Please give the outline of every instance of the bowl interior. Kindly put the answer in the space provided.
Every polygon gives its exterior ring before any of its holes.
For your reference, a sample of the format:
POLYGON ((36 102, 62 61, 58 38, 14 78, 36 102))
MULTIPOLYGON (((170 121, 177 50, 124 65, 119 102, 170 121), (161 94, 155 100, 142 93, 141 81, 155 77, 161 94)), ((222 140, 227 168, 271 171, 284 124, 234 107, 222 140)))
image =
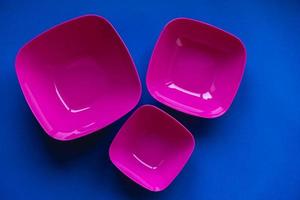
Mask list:
POLYGON ((239 39, 219 29, 204 23, 190 19, 180 18, 172 21, 165 27, 155 47, 149 66, 147 77, 147 85, 150 92, 156 99, 174 108, 192 115, 204 117, 215 117, 224 113, 230 105, 238 88, 244 70, 245 60, 245 50, 239 39))
POLYGON ((103 18, 98 16, 84 16, 64 23, 53 28, 37 37, 22 48, 17 56, 16 65, 17 72, 23 92, 33 112, 48 134, 58 139, 64 140, 77 138, 97 129, 101 128, 111 123, 125 114, 135 106, 140 98, 141 88, 138 76, 133 62, 124 44, 110 23, 103 18))
POLYGON ((143 106, 136 111, 123 126, 113 141, 110 148, 110 157, 113 163, 125 174, 137 183, 150 190, 155 191, 159 191, 164 189, 168 186, 181 170, 192 153, 194 146, 194 140, 192 135, 180 124, 174 119, 164 112, 153 106, 143 106))

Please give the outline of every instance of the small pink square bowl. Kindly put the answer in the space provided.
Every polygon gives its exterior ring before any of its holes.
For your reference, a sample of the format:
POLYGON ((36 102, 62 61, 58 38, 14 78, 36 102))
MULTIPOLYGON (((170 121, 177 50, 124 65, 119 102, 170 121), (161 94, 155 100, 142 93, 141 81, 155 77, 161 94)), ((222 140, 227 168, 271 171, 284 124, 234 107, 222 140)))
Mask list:
POLYGON ((141 95, 141 84, 133 61, 124 43, 114 28, 107 20, 102 17, 94 15, 86 15, 68 21, 54 27, 38 36, 26 44, 19 52, 16 58, 16 71, 20 85, 26 100, 36 118, 49 136, 59 140, 70 140, 81 137, 104 127, 115 121, 127 113, 137 105, 141 95))
POLYGON ((220 116, 226 112, 230 106, 235 96, 242 78, 245 66, 246 58, 246 51, 244 46, 238 38, 220 29, 205 23, 191 19, 185 18, 177 18, 168 23, 163 30, 155 46, 149 65, 146 81, 149 92, 155 99, 164 104, 175 109, 194 116, 208 118, 212 118, 220 116))
POLYGON ((172 117, 163 111, 153 106, 145 105, 136 110, 130 118, 124 124, 114 139, 109 150, 109 155, 112 162, 118 169, 131 179, 148 190, 155 191, 160 191, 165 189, 172 182, 182 169, 188 160, 192 153, 195 145, 194 139, 191 133, 182 125, 172 117))

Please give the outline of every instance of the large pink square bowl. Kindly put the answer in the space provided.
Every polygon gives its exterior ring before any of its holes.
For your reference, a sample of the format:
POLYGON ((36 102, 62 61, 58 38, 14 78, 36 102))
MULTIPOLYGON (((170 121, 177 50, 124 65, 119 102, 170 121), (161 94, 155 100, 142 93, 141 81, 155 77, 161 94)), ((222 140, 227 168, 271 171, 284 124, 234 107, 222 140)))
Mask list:
POLYGON ((195 143, 192 134, 182 125, 172 117, 163 111, 153 106, 147 105, 141 107, 133 113, 133 114, 122 127, 114 139, 110 147, 109 152, 110 158, 112 162, 117 168, 131 179, 145 188, 152 191, 159 191, 163 190, 172 182, 182 169, 188 160, 194 148, 195 143))
POLYGON ((230 106, 237 92, 244 70, 246 59, 246 51, 241 41, 236 37, 220 29, 205 23, 191 19, 185 18, 177 18, 168 23, 163 30, 156 44, 150 61, 146 80, 148 89, 153 97, 162 103, 185 113, 199 117, 210 118, 218 117, 226 112, 230 106))
POLYGON ((49 136, 59 140, 69 140, 81 137, 104 127, 115 121, 127 113, 136 106, 140 98, 141 92, 141 86, 139 78, 133 62, 126 47, 118 34, 111 24, 105 19, 99 16, 93 15, 87 15, 70 20, 55 27, 43 33, 25 45, 19 52, 16 59, 16 70, 20 85, 27 102, 36 118, 49 136))

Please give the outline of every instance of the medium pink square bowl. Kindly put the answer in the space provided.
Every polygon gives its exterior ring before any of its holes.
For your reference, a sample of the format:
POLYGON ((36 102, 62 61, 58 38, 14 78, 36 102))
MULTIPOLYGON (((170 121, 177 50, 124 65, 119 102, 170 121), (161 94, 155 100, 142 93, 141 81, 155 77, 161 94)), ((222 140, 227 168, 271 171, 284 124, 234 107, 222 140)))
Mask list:
POLYGON ((115 121, 127 113, 136 106, 140 98, 141 92, 141 84, 134 64, 124 43, 114 28, 107 20, 102 17, 94 15, 88 15, 76 18, 56 26, 38 36, 25 45, 19 52, 16 58, 16 71, 22 91, 33 113, 47 134, 52 137, 59 140, 70 140, 81 137, 104 127, 115 121))
POLYGON ((131 179, 148 190, 155 191, 159 191, 163 190, 172 182, 182 169, 191 155, 195 145, 194 139, 191 133, 182 125, 172 117, 163 111, 153 106, 145 105, 136 110, 131 117, 127 120, 114 139, 109 150, 109 155, 112 162, 118 169, 131 179))
POLYGON ((177 18, 168 23, 163 30, 156 44, 150 61, 146 80, 148 89, 150 93, 154 98, 162 103, 182 112, 199 117, 212 118, 220 116, 226 112, 230 106, 235 96, 242 78, 245 66, 246 58, 246 51, 244 46, 238 38, 220 29, 205 23, 191 19, 185 18, 177 18))

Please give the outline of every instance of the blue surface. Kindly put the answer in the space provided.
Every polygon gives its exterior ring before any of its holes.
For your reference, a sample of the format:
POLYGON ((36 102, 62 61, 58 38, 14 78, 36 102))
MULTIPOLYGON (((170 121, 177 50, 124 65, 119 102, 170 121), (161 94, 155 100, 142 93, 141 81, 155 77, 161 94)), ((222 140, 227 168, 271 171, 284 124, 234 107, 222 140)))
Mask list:
POLYGON ((0 199, 162 199, 237 200, 262 200, 267 199, 300 200, 300 55, 300 1, 256 1, 221 1, 217 2, 201 1, 175 0, 163 3, 152 1, 88 1, 84 0, 74 1, 31 1, 0 0, 0 92, 1 96, 0 127, 0 199), (19 48, 26 42, 41 32, 58 23, 86 13, 93 13, 101 15, 111 21, 126 43, 136 63, 143 85, 143 94, 139 105, 147 103, 154 104, 170 113, 190 129, 196 140, 195 150, 190 160, 179 176, 165 191, 158 193, 149 192, 127 179, 110 162, 108 156, 108 148, 117 131, 129 115, 101 131, 76 141, 64 143, 53 140, 45 134, 33 116, 25 101, 18 84, 14 68, 14 59, 19 48), (145 76, 150 55, 156 40, 164 24, 173 18, 182 16, 195 18, 215 25, 240 37, 246 45, 248 56, 246 70, 238 93, 229 111, 222 117, 210 120, 194 118, 172 110, 158 103, 149 95, 145 85, 145 76))

